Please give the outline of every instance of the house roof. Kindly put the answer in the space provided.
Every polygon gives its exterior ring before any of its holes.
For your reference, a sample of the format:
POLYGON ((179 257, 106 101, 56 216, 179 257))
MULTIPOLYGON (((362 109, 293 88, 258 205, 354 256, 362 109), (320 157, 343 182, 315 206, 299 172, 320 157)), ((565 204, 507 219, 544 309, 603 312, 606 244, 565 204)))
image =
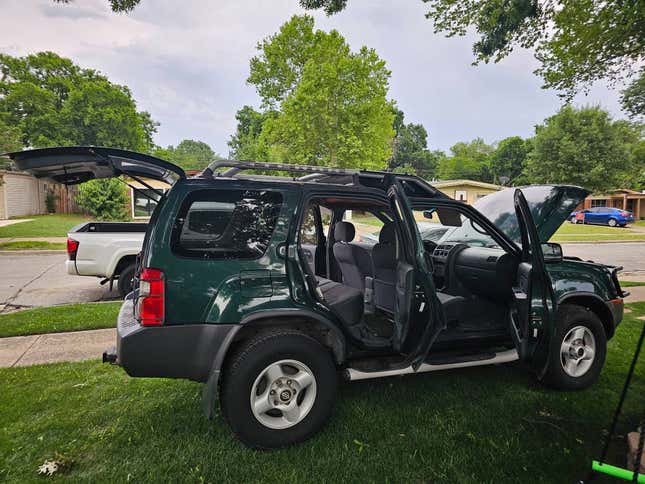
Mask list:
POLYGON ((501 190, 505 187, 498 185, 479 181, 464 179, 458 179, 454 180, 450 180, 434 181, 429 183, 436 188, 440 189, 450 187, 466 185, 480 188, 484 188, 494 190, 501 190))

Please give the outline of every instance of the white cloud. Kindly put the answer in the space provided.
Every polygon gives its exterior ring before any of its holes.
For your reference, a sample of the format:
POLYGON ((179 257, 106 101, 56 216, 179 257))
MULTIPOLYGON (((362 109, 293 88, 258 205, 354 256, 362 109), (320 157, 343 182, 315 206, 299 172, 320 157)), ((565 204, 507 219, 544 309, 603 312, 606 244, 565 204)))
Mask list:
MULTIPOLYGON (((18 56, 42 50, 51 50, 71 58, 80 65, 100 70, 112 80, 130 86, 140 108, 150 111, 154 119, 161 123, 156 139, 160 145, 175 144, 183 138, 202 139, 223 155, 227 152, 226 142, 235 127, 235 112, 244 104, 259 104, 254 89, 245 83, 249 61, 259 40, 273 33, 293 14, 302 13, 296 0, 201 1, 145 0, 129 15, 110 12, 107 0, 78 0, 68 5, 54 4, 52 0, 4 0, 0 22, 0 51, 18 56)), ((392 73, 390 95, 405 112, 407 121, 422 122, 429 131, 431 147, 445 149, 456 142, 481 136, 489 142, 513 135, 530 136, 535 125, 558 109, 560 102, 555 92, 540 90, 541 80, 532 73, 537 65, 530 52, 520 50, 498 64, 472 67, 471 38, 446 38, 432 33, 432 25, 424 16, 426 8, 421 1, 393 3, 389 0, 354 1, 343 12, 331 17, 315 12, 317 28, 338 29, 356 50, 363 44, 373 48, 387 61, 392 73)), ((600 104, 619 116, 617 93, 597 85, 588 97, 579 97, 576 101, 585 104, 600 104)))

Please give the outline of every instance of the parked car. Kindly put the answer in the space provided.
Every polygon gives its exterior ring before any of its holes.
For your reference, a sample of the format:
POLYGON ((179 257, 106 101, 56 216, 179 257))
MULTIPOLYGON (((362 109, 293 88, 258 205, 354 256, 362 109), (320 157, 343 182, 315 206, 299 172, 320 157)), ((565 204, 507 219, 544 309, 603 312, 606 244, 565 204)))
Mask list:
POLYGON ((569 217, 569 221, 572 223, 595 224, 606 225, 613 227, 619 226, 624 227, 629 223, 633 223, 635 219, 632 212, 627 211, 616 208, 606 207, 594 207, 580 211, 572 212, 569 217))
POLYGON ((72 275, 97 277, 102 278, 102 283, 110 283, 110 290, 115 280, 119 293, 123 297, 132 291, 132 285, 136 264, 136 256, 140 253, 148 223, 102 222, 86 222, 73 227, 68 234, 67 245, 68 259, 66 263, 67 273, 72 275))
POLYGON ((217 161, 195 177, 188 178, 180 167, 150 156, 116 149, 75 147, 23 151, 9 155, 19 169, 67 184, 122 175, 153 178, 175 183, 160 200, 149 223, 135 277, 134 291, 125 299, 118 318, 116 347, 104 352, 104 361, 119 364, 130 376, 186 378, 204 383, 203 402, 206 415, 212 417, 218 399, 224 418, 241 441, 254 448, 274 448, 299 442, 316 434, 329 419, 337 396, 338 373, 350 381, 521 360, 544 384, 562 389, 585 389, 598 378, 606 356, 606 345, 623 317, 623 296, 614 267, 563 256, 560 245, 546 242, 588 192, 579 186, 535 186, 501 191, 481 199, 474 207, 457 202, 414 175, 256 162, 217 161), (385 223, 370 254, 354 242, 355 227, 342 219, 347 210, 367 211, 385 223), (420 212, 450 228, 431 252, 425 248, 416 221, 420 212), (253 175, 253 170, 303 173, 300 179, 253 175), (332 215, 326 231, 321 210, 332 215))

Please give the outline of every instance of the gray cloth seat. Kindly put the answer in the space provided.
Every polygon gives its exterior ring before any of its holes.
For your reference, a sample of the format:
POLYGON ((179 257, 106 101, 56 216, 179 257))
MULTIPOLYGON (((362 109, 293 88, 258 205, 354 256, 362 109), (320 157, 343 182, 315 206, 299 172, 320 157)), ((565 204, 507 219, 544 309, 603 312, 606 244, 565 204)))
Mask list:
POLYGON ((373 277, 372 260, 369 251, 365 248, 351 243, 355 235, 355 226, 351 223, 342 221, 336 223, 334 227, 334 236, 335 242, 333 246, 333 253, 341 271, 343 283, 347 286, 363 291, 365 288, 365 276, 373 277))
POLYGON ((332 310, 337 315, 347 324, 351 326, 357 324, 361 321, 363 314, 363 294, 359 290, 340 283, 317 276, 317 289, 319 289, 324 301, 332 310))
POLYGON ((382 227, 379 236, 379 242, 372 248, 372 258, 374 269, 374 277, 373 281, 374 291, 374 298, 376 307, 389 312, 394 312, 395 296, 396 271, 397 267, 396 232, 394 222, 389 222, 382 227))

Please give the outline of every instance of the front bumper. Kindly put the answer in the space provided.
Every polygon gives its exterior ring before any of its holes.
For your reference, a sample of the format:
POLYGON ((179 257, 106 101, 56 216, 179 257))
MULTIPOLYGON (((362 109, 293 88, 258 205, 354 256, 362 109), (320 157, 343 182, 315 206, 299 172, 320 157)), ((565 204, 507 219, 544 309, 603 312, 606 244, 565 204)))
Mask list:
POLYGON ((221 365, 222 358, 217 358, 221 349, 225 348, 239 326, 231 324, 199 324, 152 326, 146 327, 141 326, 134 316, 134 301, 130 298, 124 301, 118 316, 116 349, 114 358, 109 349, 104 355, 104 360, 118 364, 131 376, 140 377, 156 377, 183 378, 203 382, 207 381, 211 372, 220 370, 214 366, 221 365))

